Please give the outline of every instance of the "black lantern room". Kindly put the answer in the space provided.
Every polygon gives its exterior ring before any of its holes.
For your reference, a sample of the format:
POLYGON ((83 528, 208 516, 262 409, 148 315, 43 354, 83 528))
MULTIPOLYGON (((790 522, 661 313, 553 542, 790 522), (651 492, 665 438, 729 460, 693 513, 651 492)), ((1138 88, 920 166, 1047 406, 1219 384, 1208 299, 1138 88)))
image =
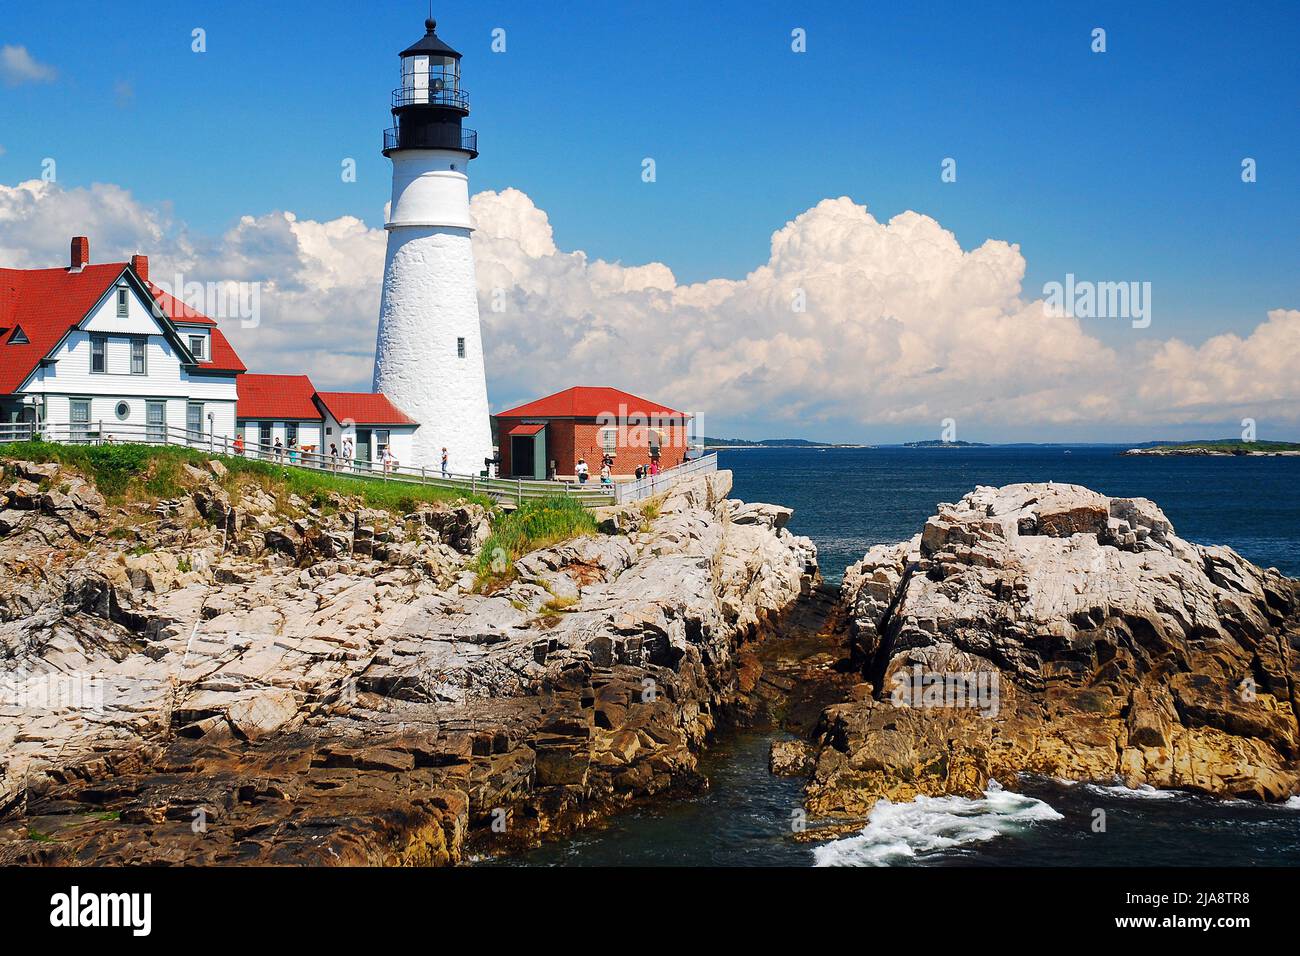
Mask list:
POLYGON ((469 113, 468 97, 460 85, 460 54, 442 41, 436 34, 436 21, 427 19, 425 36, 400 53, 402 85, 393 91, 392 110, 396 125, 384 133, 384 155, 403 149, 450 149, 466 153, 472 158, 478 155, 476 131, 462 128, 462 121, 469 113))

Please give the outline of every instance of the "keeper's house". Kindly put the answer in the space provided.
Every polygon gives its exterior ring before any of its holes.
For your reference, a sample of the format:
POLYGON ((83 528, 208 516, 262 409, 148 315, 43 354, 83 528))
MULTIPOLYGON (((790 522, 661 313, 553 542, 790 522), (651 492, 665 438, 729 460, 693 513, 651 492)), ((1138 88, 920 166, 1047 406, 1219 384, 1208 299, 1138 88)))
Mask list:
POLYGON ((231 447, 237 435, 245 438, 246 454, 255 455, 279 439, 283 447, 327 455, 333 442, 341 454, 350 439, 353 462, 378 464, 389 446, 400 463, 410 451, 417 424, 380 393, 318 392, 307 375, 251 375, 214 321, 150 283, 148 258, 137 254, 128 262, 91 264, 88 238, 73 238, 68 267, 32 270, 0 269, 0 441, 7 437, 4 423, 44 424, 51 438, 78 441, 190 442, 220 449, 231 447))
POLYGON ((238 378, 246 368, 212 319, 193 311, 150 283, 147 256, 133 256, 130 262, 91 264, 88 238, 72 239, 70 263, 64 268, 28 270, 0 269, 0 422, 58 423, 74 441, 112 435, 120 440, 168 441, 168 430, 190 430, 197 437, 234 435, 238 378))
POLYGON ((639 466, 647 466, 657 459, 662 470, 681 464, 688 448, 691 415, 611 387, 574 387, 494 415, 501 476, 526 478, 571 477, 579 457, 586 460, 593 480, 597 480, 604 454, 614 458, 613 472, 616 477, 631 477, 639 466))

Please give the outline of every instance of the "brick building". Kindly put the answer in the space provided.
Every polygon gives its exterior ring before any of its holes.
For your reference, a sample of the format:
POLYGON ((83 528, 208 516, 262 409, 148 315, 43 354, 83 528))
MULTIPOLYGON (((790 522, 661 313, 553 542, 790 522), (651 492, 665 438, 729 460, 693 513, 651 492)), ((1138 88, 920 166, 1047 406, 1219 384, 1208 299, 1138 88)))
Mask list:
POLYGON ((662 470, 681 464, 688 447, 688 432, 691 415, 614 388, 577 386, 494 415, 501 476, 545 478, 552 474, 562 477, 573 477, 578 458, 585 458, 593 480, 598 480, 602 455, 613 455, 615 477, 632 477, 638 466, 647 466, 656 458, 662 470))

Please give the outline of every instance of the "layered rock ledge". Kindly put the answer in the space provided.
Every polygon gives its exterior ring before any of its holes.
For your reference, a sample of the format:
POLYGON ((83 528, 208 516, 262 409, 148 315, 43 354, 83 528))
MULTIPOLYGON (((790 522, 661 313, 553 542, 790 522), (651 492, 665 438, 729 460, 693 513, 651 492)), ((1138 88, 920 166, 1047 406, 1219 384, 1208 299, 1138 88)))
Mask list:
POLYGON ((1179 538, 1164 513, 1150 500, 1108 497, 1078 486, 1048 483, 977 488, 955 504, 944 504, 911 541, 873 548, 846 572, 841 595, 854 651, 864 679, 844 701, 825 710, 816 738, 806 804, 813 814, 861 818, 882 797, 903 801, 921 794, 979 795, 993 778, 1007 784, 1023 771, 1069 780, 1112 781, 1274 801, 1300 792, 1297 711, 1300 652, 1296 581, 1252 565, 1229 548, 1194 544, 1179 538))
POLYGON ((51 465, 8 463, 0 488, 0 861, 61 864, 190 863, 443 864, 565 833, 642 797, 696 783, 696 753, 718 725, 744 712, 762 667, 749 649, 813 592, 818 579, 815 548, 785 529, 786 509, 727 501, 731 473, 721 472, 683 484, 617 533, 584 537, 525 555, 508 584, 481 594, 468 562, 488 533, 488 515, 476 506, 427 509, 396 518, 341 497, 312 503, 247 490, 235 499, 221 489, 217 461, 211 476, 189 468, 190 492, 149 509, 111 508, 83 477, 51 465))

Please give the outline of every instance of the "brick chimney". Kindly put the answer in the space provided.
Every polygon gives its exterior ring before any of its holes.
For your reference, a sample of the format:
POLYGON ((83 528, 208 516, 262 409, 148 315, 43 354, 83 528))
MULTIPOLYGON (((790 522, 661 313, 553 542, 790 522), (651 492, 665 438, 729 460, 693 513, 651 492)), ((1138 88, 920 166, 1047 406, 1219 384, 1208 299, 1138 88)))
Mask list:
POLYGON ((149 280, 149 265, 147 256, 137 254, 132 256, 131 261, 131 267, 141 280, 147 283, 149 280))
POLYGON ((70 270, 79 271, 90 262, 89 243, 88 237, 74 237, 71 242, 70 270))

